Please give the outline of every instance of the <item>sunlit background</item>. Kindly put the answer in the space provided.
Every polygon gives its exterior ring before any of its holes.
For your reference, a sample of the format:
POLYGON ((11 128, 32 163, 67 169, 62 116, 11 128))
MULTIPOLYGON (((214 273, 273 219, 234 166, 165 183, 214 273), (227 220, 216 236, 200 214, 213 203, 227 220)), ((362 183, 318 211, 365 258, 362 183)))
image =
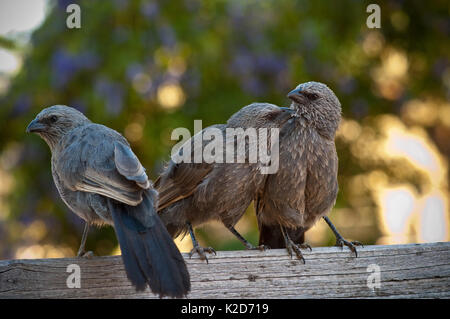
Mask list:
MULTIPOLYGON (((288 106, 286 94, 299 83, 311 80, 327 83, 335 92, 343 104, 343 119, 336 138, 339 159, 339 196, 330 217, 344 237, 368 244, 393 244, 449 241, 449 183, 448 161, 450 150, 450 4, 446 1, 435 1, 424 4, 420 1, 377 1, 381 8, 381 29, 369 29, 366 25, 368 1, 341 1, 337 2, 273 0, 255 1, 202 1, 198 0, 158 1, 101 1, 1 0, 0 8, 0 259, 74 256, 78 248, 83 224, 61 201, 51 178, 49 149, 37 136, 25 135, 25 127, 43 107, 63 103, 78 108, 94 121, 113 127, 125 135, 154 180, 160 173, 175 141, 170 140, 171 131, 179 126, 193 129, 193 119, 202 119, 204 126, 223 122, 241 107, 257 100, 288 106), (71 3, 79 3, 81 8, 81 29, 68 29, 66 7, 71 3)), ((213 222, 196 229, 201 243, 218 249, 243 249, 242 245, 219 223, 213 222)), ((91 230, 87 245, 97 255, 120 254, 112 228, 91 230)), ((324 222, 320 221, 306 234, 306 240, 313 246, 333 245, 334 237, 324 222)), ((251 206, 236 228, 255 245, 258 235, 253 208, 251 206)), ((176 240, 182 251, 190 251, 191 241, 187 238, 176 240)))

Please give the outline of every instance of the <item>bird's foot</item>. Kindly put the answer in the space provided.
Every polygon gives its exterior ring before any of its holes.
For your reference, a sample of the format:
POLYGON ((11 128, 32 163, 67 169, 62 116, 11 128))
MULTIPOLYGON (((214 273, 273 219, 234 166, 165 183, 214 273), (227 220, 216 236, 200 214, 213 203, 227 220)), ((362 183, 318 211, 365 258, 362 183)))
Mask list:
POLYGON ((86 258, 86 259, 90 259, 94 256, 95 256, 93 252, 91 251, 80 251, 77 253, 77 257, 86 258))
POLYGON ((310 245, 306 243, 301 243, 303 244, 297 244, 298 247, 304 249, 310 249, 308 250, 312 251, 312 249, 310 245))
POLYGON ((292 258, 294 252, 299 260, 301 260, 305 265, 305 260, 301 252, 300 248, 312 250, 311 246, 307 244, 297 244, 293 242, 293 241, 289 239, 286 243, 286 248, 288 252, 288 253, 291 257, 292 258))
POLYGON ((350 248, 351 251, 355 253, 355 257, 357 257, 358 256, 357 251, 355 246, 360 246, 364 247, 363 244, 357 241, 348 241, 341 237, 340 238, 338 237, 336 241, 336 242, 335 246, 343 248, 344 245, 350 248))
POLYGON ((199 256, 201 260, 206 260, 207 264, 208 263, 208 259, 206 256, 205 252, 216 255, 216 251, 211 247, 202 247, 198 245, 196 246, 194 246, 192 250, 189 253, 189 257, 191 258, 194 253, 197 253, 199 256))
POLYGON ((250 250, 258 250, 262 251, 269 250, 270 248, 270 247, 266 245, 263 245, 255 246, 252 245, 248 247, 245 249, 250 250))

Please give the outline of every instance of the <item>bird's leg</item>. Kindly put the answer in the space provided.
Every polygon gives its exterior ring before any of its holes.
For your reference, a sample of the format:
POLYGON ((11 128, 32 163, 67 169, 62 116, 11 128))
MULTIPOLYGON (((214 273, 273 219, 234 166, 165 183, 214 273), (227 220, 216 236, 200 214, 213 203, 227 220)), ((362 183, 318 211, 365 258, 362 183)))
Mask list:
POLYGON ((211 247, 201 247, 195 237, 194 232, 192 226, 190 222, 187 222, 187 226, 190 234, 193 246, 193 249, 190 251, 189 256, 192 257, 192 256, 196 251, 198 255, 199 255, 201 260, 205 260, 208 264, 208 260, 205 254, 205 252, 212 253, 216 254, 215 250, 211 247))
POLYGON ((356 258, 357 256, 357 251, 355 246, 363 246, 363 244, 357 241, 351 241, 351 242, 344 239, 339 233, 335 227, 327 216, 324 216, 323 218, 329 226, 333 232, 336 238, 336 246, 343 248, 344 245, 348 246, 353 253, 354 251, 356 258))
POLYGON ((77 257, 91 258, 93 256, 93 252, 91 251, 86 252, 85 250, 85 246, 89 230, 90 226, 88 222, 85 222, 85 225, 79 249, 77 255, 77 257))
POLYGON ((270 248, 268 246, 264 245, 255 246, 253 245, 248 241, 232 226, 226 226, 230 231, 230 232, 234 235, 243 243, 247 250, 259 250, 263 251, 270 248))
POLYGON ((284 227, 280 224, 280 228, 285 241, 286 248, 288 252, 292 259, 292 250, 294 250, 295 254, 296 254, 298 259, 302 260, 305 265, 305 260, 301 252, 300 248, 307 248, 311 250, 312 250, 310 246, 307 244, 297 244, 292 241, 284 227))

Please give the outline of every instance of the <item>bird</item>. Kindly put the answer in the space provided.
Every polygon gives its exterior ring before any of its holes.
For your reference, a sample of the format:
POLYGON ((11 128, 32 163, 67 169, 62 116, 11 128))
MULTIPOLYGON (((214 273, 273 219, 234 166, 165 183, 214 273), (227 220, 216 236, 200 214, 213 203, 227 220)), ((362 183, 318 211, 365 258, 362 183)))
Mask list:
MULTIPOLYGON (((261 161, 253 162, 249 160, 250 149, 254 150, 255 144, 245 140, 245 160, 241 162, 216 161, 212 162, 202 161, 191 163, 187 161, 179 162, 172 157, 165 169, 155 182, 155 187, 159 194, 159 203, 158 212, 172 237, 189 233, 192 241, 193 248, 188 255, 192 256, 195 252, 204 260, 208 261, 205 253, 216 253, 212 247, 201 247, 195 237, 193 228, 212 220, 221 221, 230 232, 248 249, 265 249, 265 246, 254 246, 238 233, 234 226, 243 215, 250 204, 257 196, 256 192, 261 188, 260 184, 264 182, 266 174, 261 174, 261 161)), ((199 147, 205 149, 212 141, 204 140, 196 147, 195 139, 204 136, 208 136, 215 132, 218 138, 223 139, 223 153, 227 152, 226 145, 236 147, 237 139, 227 134, 227 130, 234 129, 279 129, 292 115, 294 111, 289 108, 281 108, 275 105, 267 103, 253 103, 244 107, 230 117, 226 124, 218 124, 207 127, 187 141, 184 145, 191 145, 188 158, 192 158, 199 147)), ((181 147, 177 155, 182 155, 185 148, 181 147)), ((269 130, 268 139, 272 136, 269 130)))
POLYGON ((279 146, 279 170, 274 174, 268 175, 264 184, 255 202, 255 207, 260 235, 259 236, 259 245, 266 245, 272 248, 286 248, 291 258, 293 250, 298 258, 305 262, 300 248, 312 248, 304 242, 304 235, 321 217, 327 222, 336 237, 336 245, 342 247, 346 245, 357 255, 355 245, 363 245, 356 241, 351 242, 344 239, 331 222, 327 215, 335 204, 338 192, 338 158, 334 141, 335 135, 341 119, 341 105, 336 95, 328 86, 320 82, 310 81, 299 85, 286 96, 292 101, 290 107, 295 114, 281 127, 279 146))
POLYGON ((122 253, 122 258, 127 276, 137 291, 143 291, 148 285, 152 292, 160 296, 183 297, 190 291, 190 277, 184 259, 158 216, 156 210, 158 195, 147 176, 146 171, 124 137, 116 131, 103 125, 91 122, 86 116, 74 108, 62 105, 56 105, 43 109, 29 124, 26 131, 40 136, 49 146, 51 153, 51 169, 55 185, 64 203, 77 215, 86 222, 78 254, 79 257, 86 256, 85 245, 90 225, 110 225, 114 227, 122 253))

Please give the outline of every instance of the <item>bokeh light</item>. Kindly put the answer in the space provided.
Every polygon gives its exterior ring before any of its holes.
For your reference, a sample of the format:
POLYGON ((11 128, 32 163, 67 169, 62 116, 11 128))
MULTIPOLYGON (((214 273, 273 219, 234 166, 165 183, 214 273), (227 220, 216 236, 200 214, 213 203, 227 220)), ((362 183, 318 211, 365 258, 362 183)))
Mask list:
POLYGON ((185 99, 185 95, 182 88, 177 84, 170 83, 161 85, 158 89, 157 95, 158 103, 164 108, 170 110, 176 108, 180 106, 184 103, 185 99))

